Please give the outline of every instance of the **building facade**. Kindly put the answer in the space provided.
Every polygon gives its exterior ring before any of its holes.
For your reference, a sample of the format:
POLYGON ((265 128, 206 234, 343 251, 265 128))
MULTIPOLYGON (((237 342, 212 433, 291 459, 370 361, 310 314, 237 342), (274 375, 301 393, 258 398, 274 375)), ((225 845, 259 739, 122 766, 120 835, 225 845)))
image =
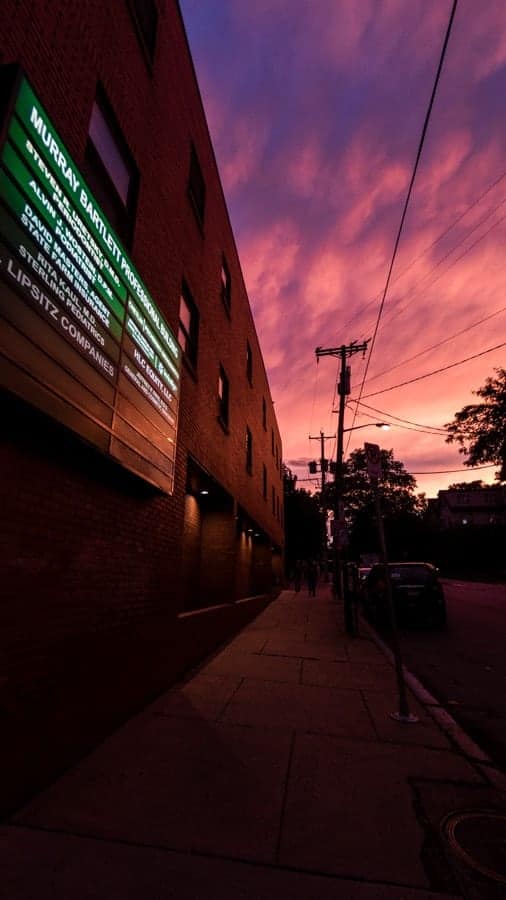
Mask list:
POLYGON ((474 487, 442 490, 438 492, 438 511, 440 524, 444 529, 461 526, 479 526, 506 525, 506 487, 497 485, 498 486, 474 487))
POLYGON ((283 534, 282 445, 271 396, 177 0, 87 0, 81 3, 3 0, 0 45, 0 368, 2 489, 0 707, 10 727, 2 751, 5 806, 11 806, 226 639, 265 605, 282 576, 283 534))

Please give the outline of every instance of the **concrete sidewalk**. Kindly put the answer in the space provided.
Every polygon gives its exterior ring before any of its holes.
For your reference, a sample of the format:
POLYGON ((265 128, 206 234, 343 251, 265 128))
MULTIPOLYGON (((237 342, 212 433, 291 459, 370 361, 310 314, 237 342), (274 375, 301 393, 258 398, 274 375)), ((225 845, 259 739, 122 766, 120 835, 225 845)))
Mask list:
POLYGON ((321 585, 316 598, 286 590, 259 617, 210 660, 107 739, 96 750, 27 805, 1 829, 0 896, 14 900, 112 900, 128 898, 221 898, 225 900, 266 900, 273 897, 360 900, 424 900, 462 896, 475 900, 503 896, 504 885, 484 875, 485 868, 496 870, 489 846, 467 846, 467 854, 478 861, 478 872, 455 844, 441 836, 440 821, 453 810, 491 810, 503 817, 506 797, 488 781, 481 759, 456 745, 409 691, 410 708, 419 718, 418 724, 402 724, 389 717, 398 707, 394 669, 364 625, 355 639, 343 634, 343 615, 328 586, 321 585))

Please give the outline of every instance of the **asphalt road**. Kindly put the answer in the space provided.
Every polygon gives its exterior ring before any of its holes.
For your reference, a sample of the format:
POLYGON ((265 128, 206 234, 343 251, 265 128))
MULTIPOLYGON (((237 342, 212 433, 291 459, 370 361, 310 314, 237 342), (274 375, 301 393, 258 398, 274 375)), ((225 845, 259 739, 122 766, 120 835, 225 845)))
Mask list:
POLYGON ((453 580, 443 580, 447 602, 448 616, 448 627, 445 632, 422 627, 405 629, 400 632, 401 650, 404 664, 447 709, 453 717, 496 763, 506 770, 506 585, 476 583, 453 580))

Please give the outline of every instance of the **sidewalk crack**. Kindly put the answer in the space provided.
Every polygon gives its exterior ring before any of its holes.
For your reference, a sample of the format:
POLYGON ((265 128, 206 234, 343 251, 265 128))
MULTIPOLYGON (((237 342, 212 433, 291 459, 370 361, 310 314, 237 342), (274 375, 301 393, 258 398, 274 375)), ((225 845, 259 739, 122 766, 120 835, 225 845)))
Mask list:
POLYGON ((228 699, 225 703, 219 714, 215 720, 217 724, 221 722, 224 715, 235 696, 245 681, 245 677, 240 677, 239 682, 234 690, 233 690, 228 699))
POLYGON ((281 812, 279 824, 279 828, 274 857, 274 861, 276 865, 279 865, 279 859, 281 847, 281 843, 284 824, 286 813, 287 798, 293 758, 296 737, 296 733, 295 729, 292 733, 287 767, 281 807, 281 812))
POLYGON ((382 741, 380 735, 378 731, 373 717, 366 698, 365 692, 363 689, 359 689, 359 693, 361 697, 367 714, 374 732, 377 741, 381 743, 382 741))

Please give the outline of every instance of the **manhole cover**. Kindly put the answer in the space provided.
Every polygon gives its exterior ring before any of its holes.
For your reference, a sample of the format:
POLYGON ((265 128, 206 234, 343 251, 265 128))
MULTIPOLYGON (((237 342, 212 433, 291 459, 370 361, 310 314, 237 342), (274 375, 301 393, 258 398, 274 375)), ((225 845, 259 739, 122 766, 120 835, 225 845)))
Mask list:
POLYGON ((454 812, 445 817, 441 824, 442 832, 454 855, 473 870, 497 883, 506 885, 506 814, 496 810, 480 810, 476 809, 454 812))

